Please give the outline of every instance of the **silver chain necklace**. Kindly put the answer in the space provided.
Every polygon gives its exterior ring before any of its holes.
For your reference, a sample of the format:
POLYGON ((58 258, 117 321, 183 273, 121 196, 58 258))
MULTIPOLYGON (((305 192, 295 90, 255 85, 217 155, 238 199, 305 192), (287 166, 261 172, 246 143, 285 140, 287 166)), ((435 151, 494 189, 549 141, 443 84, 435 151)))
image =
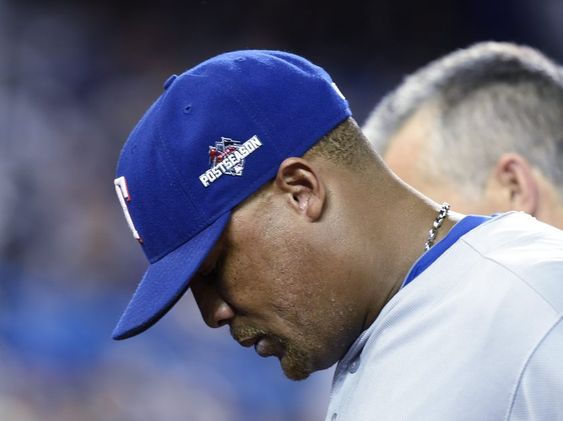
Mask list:
POLYGON ((448 203, 444 202, 441 207, 437 216, 433 223, 432 227, 429 231, 428 237, 425 246, 425 251, 428 251, 434 244, 438 229, 441 227, 450 210, 450 206, 448 203))

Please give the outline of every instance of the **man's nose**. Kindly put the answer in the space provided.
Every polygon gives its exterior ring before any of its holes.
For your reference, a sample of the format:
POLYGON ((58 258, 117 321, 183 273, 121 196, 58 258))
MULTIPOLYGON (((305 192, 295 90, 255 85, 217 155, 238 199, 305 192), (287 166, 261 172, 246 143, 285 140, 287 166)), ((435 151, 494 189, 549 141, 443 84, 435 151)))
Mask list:
POLYGON ((231 306, 223 300, 219 299, 214 302, 211 308, 204 317, 204 319, 207 325, 213 328, 221 327, 226 324, 230 323, 234 316, 234 312, 231 306))
POLYGON ((210 286, 205 285, 205 280, 201 283, 194 283, 191 288, 195 299, 197 303, 203 319, 208 326, 214 328, 220 327, 231 322, 235 314, 234 309, 210 286))

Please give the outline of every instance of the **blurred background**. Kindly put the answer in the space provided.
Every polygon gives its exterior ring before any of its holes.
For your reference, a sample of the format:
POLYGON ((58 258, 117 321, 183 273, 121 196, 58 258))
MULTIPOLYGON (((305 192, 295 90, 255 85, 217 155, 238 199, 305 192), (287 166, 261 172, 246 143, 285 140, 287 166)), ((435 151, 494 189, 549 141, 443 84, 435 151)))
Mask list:
POLYGON ((0 0, 0 420, 211 420, 323 420, 328 399, 332 369, 297 383, 284 379, 276 359, 261 359, 251 350, 241 348, 224 329, 206 329, 189 293, 156 327, 134 339, 115 343, 109 336, 147 264, 126 224, 112 186, 117 155, 129 131, 161 90, 165 79, 211 56, 231 49, 254 48, 282 49, 301 54, 327 69, 348 99, 360 124, 383 94, 416 68, 439 56, 481 40, 504 40, 532 45, 558 61, 563 61, 563 0, 439 0, 432 2, 397 0, 348 1, 339 3, 241 0, 92 1, 0 0))

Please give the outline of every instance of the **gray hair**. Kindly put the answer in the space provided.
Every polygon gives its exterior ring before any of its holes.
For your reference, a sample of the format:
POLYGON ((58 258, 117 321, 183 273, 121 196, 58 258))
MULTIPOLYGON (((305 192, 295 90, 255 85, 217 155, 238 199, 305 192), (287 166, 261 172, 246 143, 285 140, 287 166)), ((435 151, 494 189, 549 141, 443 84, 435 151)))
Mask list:
POLYGON ((445 173, 468 194, 479 194, 496 161, 503 152, 516 152, 525 157, 548 178, 563 194, 563 70, 555 63, 533 48, 508 43, 484 42, 454 52, 427 65, 405 79, 401 85, 382 100, 369 116, 362 129, 377 151, 384 154, 391 138, 411 116, 425 105, 435 106, 436 116, 431 123, 429 151, 426 162, 416 163, 427 167, 437 175, 445 173))

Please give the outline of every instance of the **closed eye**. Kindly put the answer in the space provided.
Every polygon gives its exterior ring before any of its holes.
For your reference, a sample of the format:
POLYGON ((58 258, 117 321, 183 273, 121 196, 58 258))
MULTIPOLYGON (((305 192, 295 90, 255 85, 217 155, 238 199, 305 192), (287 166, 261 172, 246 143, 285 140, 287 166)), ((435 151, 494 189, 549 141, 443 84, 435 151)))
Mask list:
POLYGON ((201 265, 197 273, 197 276, 203 278, 209 278, 213 277, 216 278, 220 270, 221 270, 224 259, 225 239, 224 240, 225 235, 224 233, 221 239, 220 239, 201 265))
POLYGON ((214 272, 215 268, 215 266, 213 265, 205 265, 205 262, 200 268, 197 273, 198 276, 203 278, 207 278, 208 277, 214 272))
POLYGON ((224 255, 220 255, 215 261, 207 262, 203 264, 198 272, 198 276, 202 277, 206 282, 210 282, 217 281, 220 277, 223 266, 224 260, 224 255))

